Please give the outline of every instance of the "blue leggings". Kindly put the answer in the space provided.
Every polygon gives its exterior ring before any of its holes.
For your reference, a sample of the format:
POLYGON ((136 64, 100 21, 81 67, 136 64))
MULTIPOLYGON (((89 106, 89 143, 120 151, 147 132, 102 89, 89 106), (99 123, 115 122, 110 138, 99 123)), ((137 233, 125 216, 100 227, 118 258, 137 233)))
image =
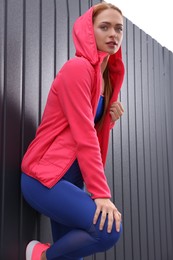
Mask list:
POLYGON ((58 260, 68 259, 79 260, 83 257, 91 255, 95 253, 105 251, 115 245, 120 236, 121 231, 117 232, 115 229, 115 222, 111 233, 107 233, 107 219, 103 231, 99 230, 100 217, 95 225, 93 225, 93 219, 96 208, 95 202, 91 198, 84 190, 82 177, 80 171, 76 170, 77 161, 75 161, 67 173, 53 188, 49 189, 33 178, 26 175, 27 174, 22 173, 21 182, 21 187, 24 198, 35 210, 49 217, 51 221, 52 233, 54 243, 46 252, 46 256, 48 260, 58 260))

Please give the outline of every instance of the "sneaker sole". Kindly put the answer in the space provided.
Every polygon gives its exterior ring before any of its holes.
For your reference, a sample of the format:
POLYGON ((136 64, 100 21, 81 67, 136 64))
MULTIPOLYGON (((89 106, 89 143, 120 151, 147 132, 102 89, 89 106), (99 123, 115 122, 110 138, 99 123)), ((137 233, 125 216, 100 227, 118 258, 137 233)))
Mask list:
POLYGON ((26 260, 32 260, 32 254, 34 246, 40 242, 38 241, 34 240, 32 241, 27 245, 26 250, 26 260))

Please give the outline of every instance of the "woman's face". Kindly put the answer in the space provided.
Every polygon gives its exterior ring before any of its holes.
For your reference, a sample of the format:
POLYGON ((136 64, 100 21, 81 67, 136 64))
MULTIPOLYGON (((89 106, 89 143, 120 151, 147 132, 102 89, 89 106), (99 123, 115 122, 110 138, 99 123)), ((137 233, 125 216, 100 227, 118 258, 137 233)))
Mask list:
POLYGON ((123 18, 121 14, 116 10, 112 9, 106 9, 96 16, 94 23, 94 32, 96 41, 97 49, 101 51, 106 52, 111 55, 117 52, 122 42, 123 36, 123 18))

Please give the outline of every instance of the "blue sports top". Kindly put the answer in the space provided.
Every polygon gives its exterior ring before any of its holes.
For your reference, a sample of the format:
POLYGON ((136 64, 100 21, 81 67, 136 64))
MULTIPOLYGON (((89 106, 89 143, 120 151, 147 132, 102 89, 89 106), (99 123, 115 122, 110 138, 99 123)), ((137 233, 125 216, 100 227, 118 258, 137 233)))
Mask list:
POLYGON ((104 108, 104 96, 102 95, 100 95, 100 99, 99 100, 97 109, 95 118, 94 122, 97 123, 101 118, 103 114, 104 108))

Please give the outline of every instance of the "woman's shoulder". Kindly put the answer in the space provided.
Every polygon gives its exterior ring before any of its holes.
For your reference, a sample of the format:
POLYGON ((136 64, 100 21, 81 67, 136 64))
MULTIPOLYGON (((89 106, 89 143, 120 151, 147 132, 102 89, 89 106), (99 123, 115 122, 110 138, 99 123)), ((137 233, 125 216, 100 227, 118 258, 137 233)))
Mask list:
POLYGON ((75 57, 70 59, 63 65, 63 66, 61 70, 61 71, 66 70, 79 71, 79 72, 85 70, 83 71, 88 71, 90 73, 94 73, 94 69, 91 63, 86 59, 82 57, 75 57))
POLYGON ((71 59, 70 59, 66 62, 65 63, 57 74, 55 78, 53 83, 54 87, 60 85, 60 83, 63 83, 63 85, 69 81, 72 82, 76 82, 77 80, 78 84, 80 81, 82 85, 84 81, 86 83, 91 86, 94 84, 95 76, 95 71, 93 67, 89 62, 89 61, 84 58, 80 57, 75 57, 71 59))

